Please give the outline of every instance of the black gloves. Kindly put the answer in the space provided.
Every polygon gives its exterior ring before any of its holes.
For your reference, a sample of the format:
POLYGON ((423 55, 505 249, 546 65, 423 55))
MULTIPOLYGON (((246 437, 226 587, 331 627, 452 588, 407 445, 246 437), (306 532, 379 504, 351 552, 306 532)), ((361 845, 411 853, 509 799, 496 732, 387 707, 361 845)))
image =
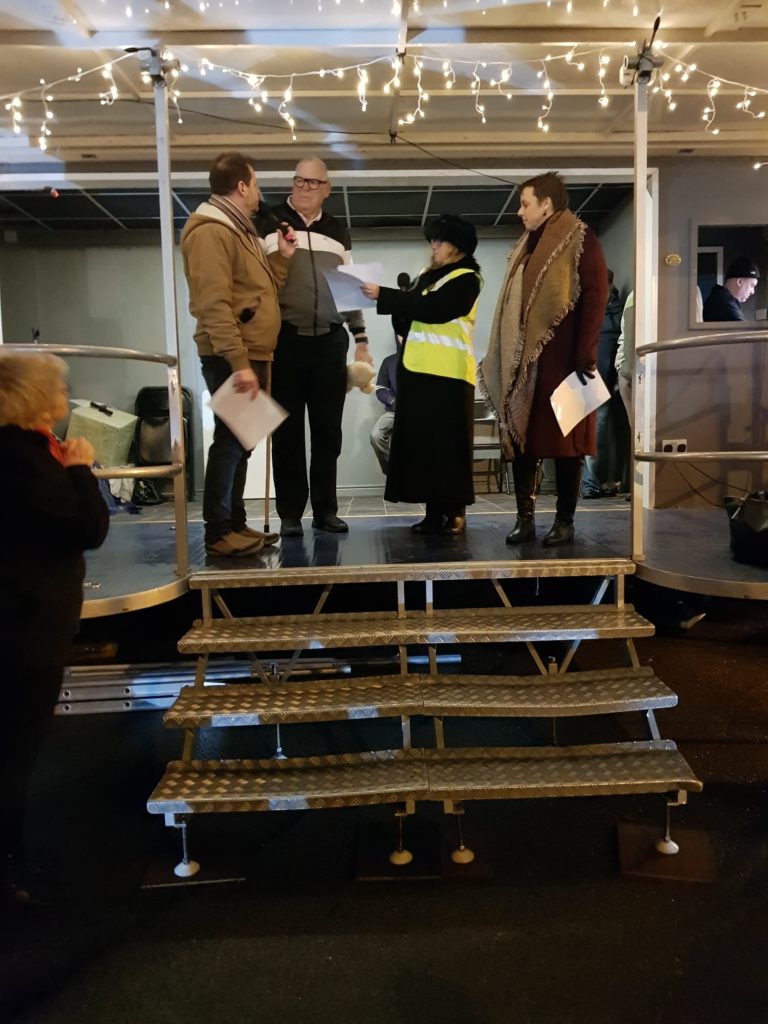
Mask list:
POLYGON ((582 385, 587 385, 587 378, 592 379, 595 377, 596 365, 594 361, 589 362, 583 362, 577 363, 575 370, 577 377, 582 385))

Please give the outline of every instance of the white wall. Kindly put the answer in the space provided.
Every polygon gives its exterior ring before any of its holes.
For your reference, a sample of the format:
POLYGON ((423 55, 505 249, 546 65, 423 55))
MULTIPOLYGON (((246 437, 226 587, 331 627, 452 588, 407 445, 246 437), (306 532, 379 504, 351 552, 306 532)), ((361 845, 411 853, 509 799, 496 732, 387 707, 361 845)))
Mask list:
MULTIPOLYGON (((162 292, 159 245, 124 246, 98 244, 58 247, 0 246, 0 302, 3 312, 4 340, 9 343, 30 341, 33 326, 41 330, 41 342, 113 346, 158 352, 164 350, 162 292)), ((72 395, 131 411, 140 386, 165 384, 164 369, 147 364, 109 360, 77 359, 71 361, 72 395)), ((377 493, 383 489, 383 478, 367 437, 382 407, 375 398, 355 390, 348 397, 343 420, 344 442, 338 473, 339 488, 352 493, 377 493)), ((178 251, 176 263, 182 382, 196 395, 197 405, 193 430, 198 491, 202 486, 202 434, 199 397, 205 389, 192 339, 194 323, 188 312, 188 294, 178 251)), ((429 259, 427 242, 362 240, 352 243, 356 262, 382 261, 387 282, 395 285, 398 272, 417 273, 429 259)), ((478 357, 486 350, 490 325, 509 246, 503 239, 482 240, 477 253, 485 282, 478 308, 476 343, 478 357)), ((376 365, 394 349, 390 318, 370 312, 366 316, 372 352, 376 365)))

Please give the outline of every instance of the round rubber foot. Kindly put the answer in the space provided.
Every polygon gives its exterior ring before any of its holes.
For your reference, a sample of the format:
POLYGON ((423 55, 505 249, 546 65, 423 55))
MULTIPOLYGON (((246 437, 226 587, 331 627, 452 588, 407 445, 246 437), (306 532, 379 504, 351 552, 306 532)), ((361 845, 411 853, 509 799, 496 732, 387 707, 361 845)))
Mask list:
POLYGON ((679 851, 679 844, 670 839, 661 839, 656 842, 655 847, 660 854, 669 855, 676 855, 679 851))
POLYGON ((464 846, 463 846, 456 849, 451 852, 451 860, 457 864, 467 864, 472 862, 475 858, 474 852, 470 849, 464 846))
POLYGON ((401 850, 396 850, 390 853, 388 858, 391 863, 396 866, 403 866, 412 862, 413 858, 413 855, 409 850, 403 849, 401 850))
POLYGON ((193 860, 191 860, 185 863, 184 861, 178 863, 174 868, 174 874, 178 877, 191 877, 197 874, 200 869, 199 863, 193 860))

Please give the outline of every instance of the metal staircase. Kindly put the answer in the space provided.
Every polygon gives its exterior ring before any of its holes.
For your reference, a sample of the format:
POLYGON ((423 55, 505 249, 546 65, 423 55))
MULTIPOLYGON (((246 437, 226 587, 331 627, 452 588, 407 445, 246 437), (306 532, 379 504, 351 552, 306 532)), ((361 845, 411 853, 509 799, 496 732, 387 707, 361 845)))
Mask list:
POLYGON ((189 585, 201 591, 203 616, 179 642, 179 651, 198 655, 194 687, 185 687, 165 716, 165 725, 185 731, 182 758, 172 762, 148 801, 148 809, 182 831, 183 857, 175 873, 188 877, 199 869, 188 853, 187 828, 191 814, 280 810, 387 804, 395 807, 397 845, 389 858, 396 865, 412 859, 403 839, 403 820, 422 801, 438 802, 456 819, 459 840, 452 856, 457 863, 468 863, 474 855, 464 844, 461 823, 464 800, 648 793, 666 794, 667 828, 657 847, 662 852, 677 851, 669 833, 669 807, 684 803, 688 792, 702 787, 672 741, 661 740, 653 712, 677 704, 677 696, 638 661, 633 638, 652 635, 653 627, 624 602, 624 577, 635 570, 631 560, 483 562, 197 573, 189 585), (400 719, 402 748, 306 757, 283 757, 280 726, 297 723, 384 719, 400 719), (393 646, 399 650, 400 674, 374 677, 289 681, 303 651, 393 646), (535 747, 446 747, 444 720, 467 718, 552 719, 553 744, 535 747), (455 644, 525 644, 536 674, 507 676, 438 673, 438 647, 455 644), (233 618, 222 592, 230 589, 296 586, 320 583, 323 593, 308 614, 233 618), (275 727, 275 757, 268 759, 195 760, 196 730, 257 726, 275 727), (642 713, 648 740, 569 746, 557 746, 555 722, 566 717, 642 713), (593 604, 513 607, 502 581, 544 577, 596 577, 593 604), (323 612, 332 587, 348 583, 391 583, 394 608, 374 612, 323 612), (446 610, 434 609, 434 587, 466 580, 488 580, 499 600, 499 608, 446 610), (567 671, 583 640, 623 639, 629 665, 595 671, 567 671), (252 682, 205 685, 210 655, 249 652, 252 682), (415 715, 432 719, 433 745, 413 746, 410 722, 415 715), (408 652, 414 645, 427 646, 429 673, 408 673, 408 652), (424 608, 406 608, 405 583, 423 585, 424 608), (559 663, 537 645, 554 641, 568 642, 559 663), (292 651, 277 675, 267 654, 292 651), (613 603, 600 604, 613 582, 613 603))

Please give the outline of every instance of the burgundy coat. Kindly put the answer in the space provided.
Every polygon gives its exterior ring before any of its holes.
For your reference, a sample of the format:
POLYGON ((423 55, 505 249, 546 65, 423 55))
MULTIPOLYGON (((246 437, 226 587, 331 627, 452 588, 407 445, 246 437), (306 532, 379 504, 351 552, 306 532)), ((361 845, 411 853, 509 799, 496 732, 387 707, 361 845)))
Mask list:
POLYGON ((608 294, 607 269, 601 246, 595 235, 587 228, 578 269, 581 293, 575 307, 555 329, 552 339, 545 345, 538 360, 536 385, 526 437, 525 455, 537 459, 595 455, 596 449, 595 412, 585 418, 564 438, 551 408, 550 397, 557 386, 576 368, 576 363, 596 362, 600 329, 604 318, 608 294))

